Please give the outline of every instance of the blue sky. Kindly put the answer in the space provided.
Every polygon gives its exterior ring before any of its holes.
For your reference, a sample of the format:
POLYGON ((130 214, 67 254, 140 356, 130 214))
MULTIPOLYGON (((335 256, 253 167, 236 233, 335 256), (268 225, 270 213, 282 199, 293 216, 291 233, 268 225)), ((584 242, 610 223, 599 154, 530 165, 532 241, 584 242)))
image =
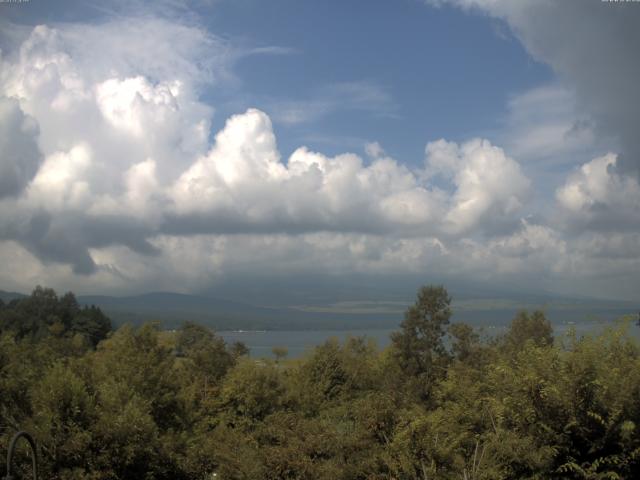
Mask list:
POLYGON ((389 1, 217 1, 31 2, 0 5, 0 174, 0 258, 7 266, 0 287, 25 290, 37 282, 88 293, 170 290, 203 291, 240 279, 274 274, 284 278, 366 276, 381 282, 389 275, 496 284, 575 295, 635 299, 640 261, 640 145, 634 130, 640 105, 637 90, 640 7, 592 1, 411 0, 389 1))
POLYGON ((392 154, 418 163, 422 161, 425 139, 445 138, 460 139, 472 136, 482 129, 495 129, 504 113, 508 96, 549 80, 551 76, 548 67, 531 60, 519 43, 503 28, 483 17, 463 15, 451 8, 427 8, 415 0, 395 2, 381 1, 367 2, 367 8, 362 8, 362 2, 230 2, 219 5, 220 12, 213 15, 207 24, 233 38, 244 38, 257 45, 276 45, 295 49, 296 53, 247 59, 238 66, 238 71, 252 103, 268 111, 271 102, 324 100, 333 86, 346 83, 366 83, 388 96, 369 108, 335 109, 319 119, 295 127, 280 126, 283 150, 288 152, 301 143, 331 151, 354 148, 357 141, 378 141, 392 154), (313 137, 326 137, 329 141, 323 143, 313 137))
MULTIPOLYGON (((362 152, 364 142, 378 141, 392 155, 417 164, 422 162, 425 140, 443 138, 461 140, 499 128, 510 96, 553 80, 553 74, 548 66, 531 58, 502 22, 479 15, 466 15, 451 7, 431 8, 416 0, 368 1, 365 9, 360 1, 329 2, 240 0, 193 5, 194 10, 181 14, 235 44, 257 49, 281 47, 281 53, 251 55, 239 60, 234 70, 237 82, 203 91, 203 97, 217 106, 218 112, 214 126, 220 128, 228 116, 253 106, 275 115, 274 122, 282 152, 287 155, 302 144, 334 154, 348 150, 362 152), (368 100, 351 104, 334 91, 346 85, 362 86, 370 89, 368 100), (293 102, 311 108, 296 121, 278 121, 277 112, 293 102)), ((103 2, 65 1, 52 6, 49 2, 31 2, 20 7, 6 8, 9 19, 33 25, 49 22, 96 22, 111 17, 112 11, 103 9, 103 2)), ((135 7, 147 15, 153 7, 147 5, 135 7)), ((122 7, 117 14, 126 16, 128 8, 122 7)))

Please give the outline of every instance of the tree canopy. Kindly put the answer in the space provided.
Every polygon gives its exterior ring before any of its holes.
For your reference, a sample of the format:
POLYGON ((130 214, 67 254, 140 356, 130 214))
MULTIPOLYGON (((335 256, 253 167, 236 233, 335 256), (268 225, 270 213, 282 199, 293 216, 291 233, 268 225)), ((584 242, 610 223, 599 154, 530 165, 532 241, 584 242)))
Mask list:
POLYGON ((162 331, 156 323, 110 331, 100 310, 78 306, 72 293, 59 297, 52 290, 37 288, 31 297, 0 306, 2 333, 0 337, 0 443, 4 449, 13 433, 21 428, 33 433, 40 448, 42 477, 56 480, 87 479, 414 479, 623 479, 640 478, 640 345, 628 331, 631 321, 618 323, 600 334, 554 338, 551 326, 542 312, 519 312, 503 336, 485 339, 469 325, 451 322, 451 298, 443 286, 422 287, 387 349, 381 350, 364 336, 324 342, 299 359, 287 359, 279 350, 275 360, 249 358, 243 345, 230 345, 208 328, 187 322, 176 332, 162 331))
POLYGON ((104 315, 100 309, 94 306, 80 306, 73 293, 69 292, 60 297, 51 289, 38 286, 33 291, 31 295, 27 297, 13 300, 6 304, 0 304, 0 332, 12 334, 17 339, 27 338, 31 340, 38 340, 48 336, 72 338, 78 336, 94 346, 104 339, 111 330, 111 323, 108 317, 104 315))

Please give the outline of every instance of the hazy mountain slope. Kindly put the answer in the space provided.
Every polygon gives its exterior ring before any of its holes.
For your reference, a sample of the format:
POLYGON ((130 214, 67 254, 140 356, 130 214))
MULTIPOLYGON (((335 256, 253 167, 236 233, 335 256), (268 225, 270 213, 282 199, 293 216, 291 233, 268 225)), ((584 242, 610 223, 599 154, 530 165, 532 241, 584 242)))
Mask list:
POLYGON ((0 291, 0 300, 1 300, 6 303, 14 299, 17 299, 25 297, 26 295, 16 292, 12 292, 1 290, 0 291))
MULTIPOLYGON (((175 328, 185 321, 189 320, 209 325, 219 330, 252 329, 342 329, 395 328, 402 320, 404 311, 411 301, 394 301, 361 300, 330 303, 311 302, 318 299, 308 299, 307 303, 287 306, 271 307, 256 306, 251 304, 210 297, 161 292, 125 297, 95 296, 79 296, 80 303, 98 305, 118 324, 129 322, 136 324, 152 320, 160 321, 165 328, 175 328)), ((553 323, 561 323, 610 320, 635 312, 634 305, 626 302, 552 298, 534 295, 517 298, 459 298, 453 302, 453 321, 463 321, 476 326, 501 325, 507 324, 520 309, 543 309, 553 323)))
MULTIPOLYGON (((299 330, 396 328, 402 320, 404 311, 413 301, 415 293, 403 295, 392 290, 383 296, 377 287, 367 293, 367 284, 340 292, 337 287, 313 290, 310 283, 296 292, 281 291, 278 299, 270 304, 268 294, 254 295, 247 291, 247 298, 265 303, 260 306, 245 302, 206 295, 192 295, 167 292, 157 292, 121 297, 101 295, 77 296, 82 305, 97 305, 110 317, 116 326, 126 323, 139 324, 149 321, 158 321, 166 328, 175 328, 188 320, 204 324, 220 330, 299 330)), ((566 298, 541 294, 503 294, 460 289, 453 293, 453 321, 466 322, 476 326, 506 325, 520 309, 543 309, 554 324, 612 320, 626 314, 637 315, 638 306, 629 302, 566 298)), ((0 290, 0 297, 5 303, 24 294, 0 290)), ((271 290, 275 285, 267 285, 265 290, 271 290)))

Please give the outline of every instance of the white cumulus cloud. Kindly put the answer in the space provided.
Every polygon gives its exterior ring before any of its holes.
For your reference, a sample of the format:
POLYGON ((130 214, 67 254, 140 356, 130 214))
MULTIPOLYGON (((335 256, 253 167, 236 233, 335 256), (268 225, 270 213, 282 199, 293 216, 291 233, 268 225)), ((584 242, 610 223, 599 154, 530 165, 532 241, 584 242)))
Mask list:
MULTIPOLYGON (((230 117, 218 132, 210 131, 214 108, 203 101, 202 88, 232 78, 233 47, 201 28, 148 17, 88 25, 37 26, 17 51, 2 56, 0 87, 7 97, 0 100, 0 259, 5 267, 0 278, 8 288, 28 289, 35 283, 61 284, 81 291, 141 289, 196 290, 227 275, 273 272, 285 274, 400 273, 438 272, 444 275, 517 274, 545 269, 558 277, 579 271, 591 255, 608 259, 617 245, 633 254, 633 236, 607 243, 593 233, 571 246, 552 226, 525 220, 534 188, 512 153, 482 138, 457 143, 442 139, 426 144, 424 164, 415 169, 387 155, 378 143, 366 145, 367 159, 351 152, 332 156, 301 146, 286 158, 281 155, 269 113, 252 108, 230 117)), ((557 200, 567 215, 592 225, 601 205, 625 210, 627 216, 638 201, 637 183, 611 173, 616 157, 595 160, 572 174, 558 191, 557 200)), ((376 92, 364 89, 356 99, 363 104, 377 99, 376 92)), ((355 83, 341 93, 351 96, 363 88, 355 83)))
POLYGON ((445 216, 445 228, 454 233, 466 233, 478 227, 488 230, 494 229, 500 226, 507 227, 517 221, 524 203, 530 194, 531 184, 522 172, 517 162, 507 156, 501 148, 494 146, 487 140, 477 139, 460 145, 442 140, 429 143, 426 148, 427 174, 441 174, 455 185, 455 191, 450 201, 450 207, 445 216))
POLYGON ((567 178, 566 183, 557 190, 556 196, 566 215, 565 220, 571 224, 577 224, 582 228, 613 231, 626 230, 638 230, 640 223, 640 185, 635 177, 631 177, 619 174, 616 169, 617 155, 609 154, 584 164, 567 178))

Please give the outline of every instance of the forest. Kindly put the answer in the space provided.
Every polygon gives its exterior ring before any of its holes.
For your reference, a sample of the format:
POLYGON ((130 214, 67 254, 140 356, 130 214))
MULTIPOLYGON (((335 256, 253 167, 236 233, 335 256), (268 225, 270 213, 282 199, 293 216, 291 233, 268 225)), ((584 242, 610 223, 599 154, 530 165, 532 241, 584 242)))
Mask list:
MULTIPOLYGON (((53 290, 39 287, 28 297, 0 303, 0 454, 4 455, 11 436, 20 429, 30 432, 38 443, 42 479, 424 479, 640 479, 640 348, 630 329, 638 328, 630 318, 621 320, 600 334, 554 336, 552 327, 542 311, 518 313, 506 333, 493 338, 455 321, 447 289, 432 285, 419 289, 414 306, 408 308, 388 348, 381 350, 365 337, 326 341, 299 359, 287 359, 285 349, 274 349, 274 359, 251 359, 244 344, 229 345, 208 328, 187 321, 175 332, 163 331, 157 323, 113 329, 110 321, 97 307, 81 307, 72 292, 59 297, 53 290)), ((27 449, 22 446, 15 464, 23 478, 31 478, 27 449)))

